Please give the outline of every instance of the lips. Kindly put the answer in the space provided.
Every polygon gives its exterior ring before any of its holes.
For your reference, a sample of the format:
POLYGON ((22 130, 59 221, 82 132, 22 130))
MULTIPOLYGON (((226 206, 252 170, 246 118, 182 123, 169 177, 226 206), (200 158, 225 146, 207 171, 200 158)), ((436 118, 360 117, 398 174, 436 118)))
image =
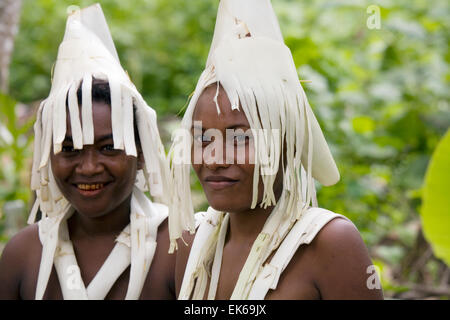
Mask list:
POLYGON ((87 183, 79 182, 81 183, 77 183, 73 184, 73 185, 81 195, 89 197, 95 196, 101 193, 109 183, 103 182, 87 183))
POLYGON ((208 187, 214 190, 221 190, 232 186, 236 184, 239 180, 233 179, 229 177, 223 176, 209 176, 204 179, 204 184, 208 187))

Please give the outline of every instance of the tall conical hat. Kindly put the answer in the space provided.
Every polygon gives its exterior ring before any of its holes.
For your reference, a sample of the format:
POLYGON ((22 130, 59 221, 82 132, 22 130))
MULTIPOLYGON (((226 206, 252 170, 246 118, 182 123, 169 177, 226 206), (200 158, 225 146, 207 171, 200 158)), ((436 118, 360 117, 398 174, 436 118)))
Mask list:
MULTIPOLYGON (((35 138, 31 185, 32 189, 36 191, 36 200, 27 222, 34 223, 38 209, 41 210, 40 235, 48 235, 41 239, 43 247, 36 294, 37 299, 42 298, 51 272, 58 239, 59 225, 74 211, 71 205, 64 197, 58 187, 52 173, 50 161, 50 152, 60 153, 66 133, 66 116, 69 111, 74 149, 82 149, 85 144, 94 144, 94 130, 92 108, 92 85, 94 79, 108 81, 111 94, 111 117, 114 148, 124 150, 127 155, 137 156, 137 151, 134 130, 134 119, 138 130, 145 166, 138 174, 135 191, 132 196, 132 211, 138 203, 144 209, 146 198, 142 191, 149 190, 152 195, 167 204, 171 188, 169 167, 159 133, 156 120, 156 113, 144 100, 120 64, 118 56, 102 10, 99 3, 83 9, 77 10, 68 17, 64 38, 59 48, 49 95, 41 104, 38 110, 35 126, 35 138), (80 115, 77 91, 81 86, 82 91, 80 115)), ((129 291, 138 296, 144 282, 146 274, 142 272, 151 261, 143 261, 148 253, 145 244, 132 248, 129 291)), ((145 240, 154 226, 148 225, 147 219, 140 219, 133 225, 134 214, 144 216, 150 213, 142 210, 130 213, 131 235, 133 239, 145 240)))
POLYGON ((134 137, 133 118, 133 105, 135 110, 138 131, 141 140, 145 163, 144 173, 146 177, 147 187, 152 195, 162 197, 168 187, 165 155, 158 131, 155 112, 144 100, 121 65, 108 27, 100 5, 96 4, 69 14, 63 40, 59 48, 54 70, 50 94, 40 105, 35 126, 35 145, 31 188, 45 194, 39 203, 42 211, 50 216, 56 214, 51 203, 62 198, 57 186, 48 182, 53 178, 49 166, 49 156, 52 145, 55 153, 60 152, 66 131, 66 100, 67 100, 75 149, 82 149, 84 144, 92 144, 94 140, 94 131, 92 115, 91 87, 93 78, 109 82, 111 94, 111 107, 114 148, 125 150, 128 155, 137 155, 134 137), (79 110, 76 92, 82 86, 81 118, 79 110), (47 193, 53 199, 49 203, 47 193))
POLYGON ((223 41, 228 38, 235 38, 238 32, 241 38, 250 32, 253 37, 264 37, 284 44, 283 37, 276 17, 271 5, 270 1, 248 0, 243 1, 220 1, 218 11, 213 38, 206 65, 207 67, 212 63, 211 59, 212 55, 223 41))
MULTIPOLYGON (((284 175, 284 189, 289 191, 290 203, 297 203, 292 210, 291 220, 299 217, 302 205, 307 206, 315 193, 313 177, 326 186, 336 183, 339 179, 339 173, 320 127, 312 111, 298 77, 296 68, 289 48, 285 45, 275 13, 269 0, 220 0, 214 34, 205 69, 200 77, 183 119, 182 126, 187 130, 191 129, 193 112, 199 98, 206 87, 214 83, 223 87, 230 101, 232 109, 238 109, 244 112, 252 129, 279 130, 286 143, 286 150, 280 140, 272 144, 268 139, 259 139, 255 144, 257 158, 269 157, 267 167, 272 169, 270 174, 265 173, 262 165, 256 161, 252 207, 256 206, 259 176, 264 181, 264 194, 261 206, 268 206, 276 203, 273 191, 273 185, 279 165, 283 165, 284 175), (307 172, 307 179, 301 179, 300 172, 303 166, 307 172), (279 163, 282 154, 286 154, 286 166, 279 163)), ((171 173, 176 177, 187 183, 188 167, 175 157, 187 157, 191 146, 185 139, 175 139, 171 152, 174 159, 171 173), (185 144, 186 148, 183 153, 181 144, 185 144)), ((189 188, 180 183, 174 199, 180 202, 179 206, 186 208, 189 188)), ((172 224, 185 229, 191 229, 190 220, 185 217, 190 210, 185 209, 172 224)))
MULTIPOLYGON (((119 58, 115 47, 114 42, 110 33, 107 22, 105 18, 102 10, 100 4, 95 4, 81 10, 76 10, 71 14, 75 17, 69 17, 67 24, 72 23, 69 21, 77 20, 87 29, 94 34, 101 40, 102 44, 110 53, 116 60, 119 64, 119 58)), ((70 35, 67 29, 63 41, 69 40, 68 38, 70 35)))
MULTIPOLYGON (((237 97, 231 91, 232 84, 225 84, 229 79, 230 75, 235 75, 236 78, 247 78, 249 84, 256 75, 260 79, 284 79, 295 90, 300 90, 304 93, 297 75, 297 71, 289 49, 285 45, 276 16, 272 7, 270 0, 221 0, 219 6, 214 35, 207 62, 206 67, 214 66, 216 70, 216 78, 224 87, 231 101, 232 96, 237 97), (243 39, 247 34, 251 35, 250 39, 243 39), (245 41, 235 41, 240 38, 245 41)), ((313 141, 313 153, 312 176, 325 186, 336 184, 339 179, 339 173, 319 125, 313 113, 311 112, 311 125, 313 141)), ((306 147, 303 151, 302 158, 306 161, 308 151, 306 147)))
MULTIPOLYGON (((111 88, 111 97, 113 125, 113 132, 115 147, 123 149, 123 138, 124 132, 120 121, 113 120, 120 119, 124 108, 121 107, 122 91, 128 90, 132 94, 137 93, 136 89, 121 66, 100 5, 96 4, 84 9, 76 11, 68 17, 65 34, 62 42, 59 47, 57 60, 55 65, 50 94, 48 101, 60 94, 68 93, 73 95, 82 81, 86 93, 82 100, 83 113, 89 114, 91 107, 89 92, 92 77, 108 81, 111 88)), ((74 144, 76 148, 81 148, 83 144, 93 143, 93 131, 91 117, 83 117, 83 135, 74 134, 74 144)), ((62 125, 55 133, 54 140, 56 151, 60 151, 60 144, 64 138, 65 130, 62 125)), ((72 129, 77 131, 81 129, 77 122, 77 116, 71 119, 72 129)), ((54 107, 56 112, 64 113, 65 109, 59 105, 54 107)), ((129 153, 136 156, 136 150, 132 149, 129 153)), ((72 112, 77 112, 71 108, 69 97, 69 107, 72 112)))

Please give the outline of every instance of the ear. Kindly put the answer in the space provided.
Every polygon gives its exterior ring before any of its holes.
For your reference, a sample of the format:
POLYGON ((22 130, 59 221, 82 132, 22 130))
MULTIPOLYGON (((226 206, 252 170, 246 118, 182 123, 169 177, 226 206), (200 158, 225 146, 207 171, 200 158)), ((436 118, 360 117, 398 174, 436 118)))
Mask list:
POLYGON ((137 154, 137 169, 140 170, 144 168, 145 164, 145 162, 141 146, 139 145, 141 144, 137 144, 136 148, 137 154))

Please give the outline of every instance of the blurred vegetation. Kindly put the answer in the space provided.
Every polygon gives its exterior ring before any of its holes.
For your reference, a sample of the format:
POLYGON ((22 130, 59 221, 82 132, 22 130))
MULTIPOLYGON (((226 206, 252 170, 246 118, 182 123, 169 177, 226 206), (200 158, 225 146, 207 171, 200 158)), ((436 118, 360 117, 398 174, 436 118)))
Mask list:
MULTIPOLYGON (((325 1, 272 0, 287 44, 291 49, 301 79, 313 80, 303 85, 337 162, 342 178, 336 186, 324 188, 318 186, 319 205, 347 216, 355 223, 368 247, 375 263, 380 269, 386 297, 411 298, 449 298, 449 268, 434 255, 422 232, 420 217, 424 176, 432 153, 450 125, 449 86, 449 4, 447 0, 380 0, 376 1, 348 0, 325 1), (369 28, 368 21, 373 13, 366 10, 373 4, 380 8, 380 29, 369 28)), ((204 66, 212 37, 218 0, 171 0, 105 1, 100 0, 123 65, 146 100, 157 111, 165 142, 170 145, 170 133, 178 124, 180 113, 204 66)), ((29 209, 32 195, 28 188, 32 137, 29 122, 39 101, 47 96, 50 88, 50 72, 64 31, 67 7, 74 4, 83 7, 97 1, 24 0, 19 32, 15 40, 15 48, 11 67, 9 96, 0 95, 1 121, 4 134, 0 135, 0 209, 7 202, 19 199, 25 204, 24 216, 29 209), (3 128, 11 133, 6 142, 1 137, 8 136, 3 128)), ((199 183, 193 177, 194 199, 197 209, 206 207, 199 183)), ((6 217, 0 219, 0 241, 8 241, 6 217)), ((450 215, 450 208, 440 208, 446 216, 450 215)))

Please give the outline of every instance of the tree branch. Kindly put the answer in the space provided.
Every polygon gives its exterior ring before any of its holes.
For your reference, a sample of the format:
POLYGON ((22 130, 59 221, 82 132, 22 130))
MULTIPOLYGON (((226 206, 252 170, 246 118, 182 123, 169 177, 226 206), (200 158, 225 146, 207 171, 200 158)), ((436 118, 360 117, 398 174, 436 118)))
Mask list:
POLYGON ((15 34, 17 34, 22 0, 0 0, 0 91, 7 93, 9 86, 9 67, 13 50, 15 34))

